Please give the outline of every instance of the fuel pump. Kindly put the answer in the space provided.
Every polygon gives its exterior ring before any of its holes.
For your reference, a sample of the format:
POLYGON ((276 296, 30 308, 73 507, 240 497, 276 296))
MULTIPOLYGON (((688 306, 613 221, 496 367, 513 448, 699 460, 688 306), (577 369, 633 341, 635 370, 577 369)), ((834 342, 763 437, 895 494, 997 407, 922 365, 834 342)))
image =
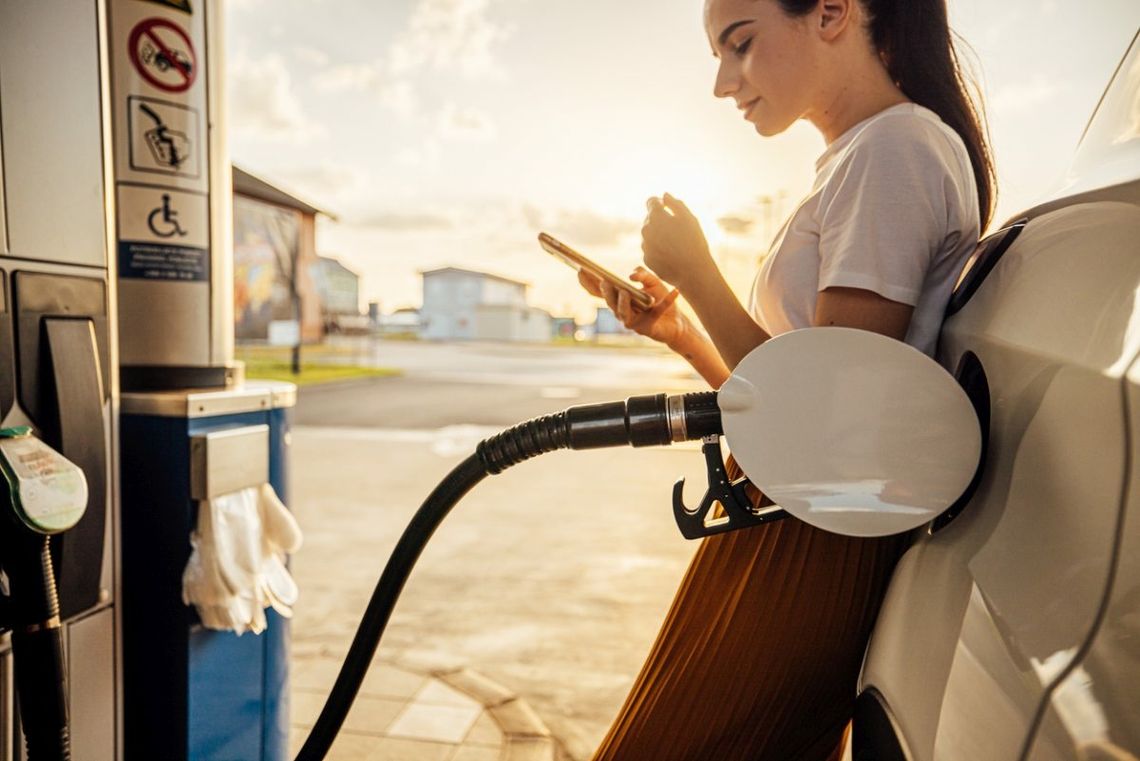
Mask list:
POLYGON ((118 758, 121 720, 117 541, 117 402, 116 291, 110 259, 114 203, 107 167, 110 129, 106 50, 99 31, 106 23, 105 0, 49 0, 33 3, 0 3, 0 426, 0 436, 0 563, 8 584, 0 622, 6 631, 0 638, 0 760, 22 758, 17 744, 24 743, 30 760, 66 758, 68 744, 86 761, 114 761, 118 758))

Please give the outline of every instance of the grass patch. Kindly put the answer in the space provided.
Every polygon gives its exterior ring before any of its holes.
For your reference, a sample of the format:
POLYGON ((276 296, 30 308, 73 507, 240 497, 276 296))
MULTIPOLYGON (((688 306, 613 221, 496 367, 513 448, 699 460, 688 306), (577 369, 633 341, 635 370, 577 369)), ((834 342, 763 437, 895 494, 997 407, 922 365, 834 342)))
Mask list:
POLYGON ((288 381, 303 386, 348 380, 396 376, 402 373, 398 369, 383 367, 369 367, 344 362, 343 357, 349 353, 338 347, 315 346, 302 348, 301 356, 302 360, 300 374, 295 375, 292 371, 291 349, 287 347, 247 346, 237 347, 235 358, 245 363, 245 377, 251 379, 288 381), (332 357, 341 357, 340 361, 333 362, 326 361, 332 357))

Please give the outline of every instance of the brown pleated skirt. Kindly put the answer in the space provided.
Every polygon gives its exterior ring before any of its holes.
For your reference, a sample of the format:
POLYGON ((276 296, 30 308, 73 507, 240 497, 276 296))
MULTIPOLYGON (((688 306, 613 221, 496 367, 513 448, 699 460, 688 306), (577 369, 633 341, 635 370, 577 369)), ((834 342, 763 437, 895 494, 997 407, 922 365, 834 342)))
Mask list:
POLYGON ((893 567, 906 544, 906 536, 861 540, 825 532, 792 518, 704 539, 684 578, 655 643, 611 729, 593 758, 599 761, 821 761, 839 756, 856 695, 856 683, 867 641, 893 567))

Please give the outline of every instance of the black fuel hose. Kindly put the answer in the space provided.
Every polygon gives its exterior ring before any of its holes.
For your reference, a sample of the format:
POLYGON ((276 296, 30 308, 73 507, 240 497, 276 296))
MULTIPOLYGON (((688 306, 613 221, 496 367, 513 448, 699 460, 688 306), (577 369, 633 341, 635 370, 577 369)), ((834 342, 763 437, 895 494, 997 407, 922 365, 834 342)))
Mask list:
POLYGON ((58 600, 48 537, 28 534, 4 525, 4 530, 18 535, 5 542, 5 565, 9 586, 7 610, 12 628, 12 647, 15 684, 28 761, 70 761, 71 757, 63 648, 58 600))
POLYGON ((333 743, 351 707, 373 657, 396 602, 413 567, 429 539, 457 502, 485 477, 536 456, 559 449, 586 449, 619 446, 654 446, 721 433, 721 418, 714 391, 673 396, 659 395, 631 397, 624 402, 612 402, 572 407, 562 412, 521 423, 479 443, 475 452, 459 464, 441 481, 422 504, 399 539, 376 586, 327 701, 295 761, 322 761, 333 743))

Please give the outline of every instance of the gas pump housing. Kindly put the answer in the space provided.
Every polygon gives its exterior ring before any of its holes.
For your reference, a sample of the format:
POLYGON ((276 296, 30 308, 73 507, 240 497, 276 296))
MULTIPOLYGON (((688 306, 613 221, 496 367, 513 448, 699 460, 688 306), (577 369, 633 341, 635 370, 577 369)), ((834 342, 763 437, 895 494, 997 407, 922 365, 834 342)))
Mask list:
MULTIPOLYGON (((86 513, 75 528, 52 539, 66 658, 72 745, 92 760, 118 759, 121 730, 121 709, 117 549, 117 424, 118 387, 114 266, 110 256, 113 225, 109 174, 109 110, 105 40, 106 14, 102 2, 43 1, 0 4, 0 419, 4 426, 31 424, 37 436, 84 470, 89 492, 86 513)), ((8 633, 0 636, 0 760, 20 758, 19 719, 13 696, 13 664, 8 633)))

